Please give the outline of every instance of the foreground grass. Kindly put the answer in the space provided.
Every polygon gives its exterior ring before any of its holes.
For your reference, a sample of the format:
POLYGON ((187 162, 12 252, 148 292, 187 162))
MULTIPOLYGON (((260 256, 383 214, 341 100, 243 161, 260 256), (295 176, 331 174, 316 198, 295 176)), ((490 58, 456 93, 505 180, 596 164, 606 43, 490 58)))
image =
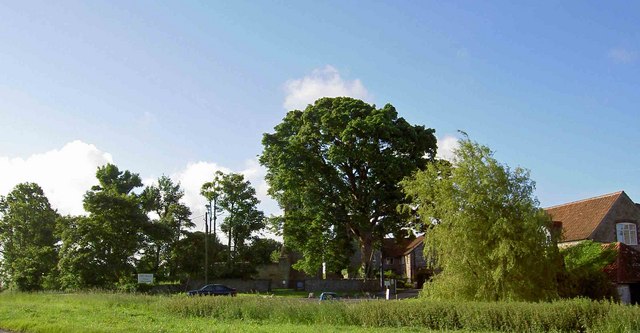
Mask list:
POLYGON ((223 299, 229 302, 236 302, 240 299, 250 299, 257 302, 272 302, 258 297, 225 298, 219 297, 206 297, 190 298, 179 296, 155 296, 101 293, 65 294, 41 293, 27 294, 21 293, 1 293, 0 298, 0 329, 22 332, 44 333, 63 332, 186 332, 293 332, 297 333, 340 332, 431 332, 423 328, 406 327, 401 330, 390 328, 380 328, 374 329, 344 325, 318 324, 304 324, 292 322, 265 322, 260 320, 185 316, 184 314, 174 312, 176 303, 194 301, 200 305, 202 301, 223 299))
POLYGON ((0 328, 24 332, 265 332, 416 332, 442 331, 493 332, 629 332, 640 331, 640 307, 584 300, 563 301, 551 303, 521 303, 513 302, 491 303, 469 302, 459 303, 418 300, 343 302, 319 302, 302 299, 250 296, 233 298, 225 297, 150 296, 140 295, 99 293, 69 294, 38 294, 4 293, 0 295, 0 328))

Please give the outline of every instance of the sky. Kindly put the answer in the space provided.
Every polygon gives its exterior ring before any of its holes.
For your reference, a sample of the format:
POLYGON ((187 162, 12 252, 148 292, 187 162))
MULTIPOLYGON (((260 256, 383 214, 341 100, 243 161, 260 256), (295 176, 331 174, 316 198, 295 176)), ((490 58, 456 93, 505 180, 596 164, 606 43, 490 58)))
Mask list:
POLYGON ((640 110, 640 2, 471 1, 174 1, 1 1, 0 6, 0 195, 5 195, 18 183, 31 180, 40 184, 54 207, 64 214, 83 214, 82 196, 95 182, 95 168, 108 162, 141 175, 147 185, 164 174, 180 182, 199 228, 205 205, 198 188, 218 170, 243 173, 256 188, 263 209, 268 215, 280 212, 276 203, 266 195, 265 170, 258 164, 262 136, 280 122, 288 110, 300 109, 322 96, 352 96, 380 106, 390 102, 408 122, 436 129, 440 156, 450 157, 460 130, 495 151, 495 158, 510 166, 528 168, 537 184, 536 196, 544 207, 623 190, 636 202, 640 201, 640 110))

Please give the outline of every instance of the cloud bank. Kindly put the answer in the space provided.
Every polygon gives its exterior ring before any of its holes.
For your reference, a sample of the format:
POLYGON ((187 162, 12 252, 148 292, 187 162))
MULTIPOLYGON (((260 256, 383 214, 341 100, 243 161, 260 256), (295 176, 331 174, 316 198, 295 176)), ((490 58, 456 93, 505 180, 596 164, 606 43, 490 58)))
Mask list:
POLYGON ((289 80, 285 83, 284 88, 286 95, 283 106, 286 110, 303 109, 309 104, 322 97, 334 97, 347 96, 369 101, 373 98, 359 79, 351 80, 351 81, 343 79, 338 70, 330 65, 328 65, 323 68, 313 70, 311 74, 299 79, 295 79, 289 80))
MULTIPOLYGON (((93 186, 97 184, 95 173, 97 168, 108 163, 113 163, 112 155, 99 149, 94 145, 77 140, 66 144, 60 149, 56 149, 40 154, 35 154, 25 158, 13 158, 0 156, 0 195, 6 195, 18 184, 24 182, 35 182, 42 187, 53 208, 58 210, 61 214, 82 215, 86 214, 82 206, 83 194, 93 186)), ((179 182, 186 195, 181 200, 191 209, 193 221, 197 224, 197 230, 202 230, 206 201, 200 194, 200 189, 203 183, 212 180, 215 171, 230 172, 238 172, 244 175, 256 189, 257 197, 261 202, 260 207, 267 215, 281 213, 277 203, 267 195, 268 186, 264 178, 267 170, 258 163, 257 159, 246 160, 243 170, 235 171, 211 161, 201 161, 189 163, 179 170, 168 176, 175 182, 179 182)), ((158 177, 141 174, 144 185, 150 185, 156 183, 158 177)), ((140 170, 129 170, 136 173, 140 170)))
POLYGON ((268 186, 264 178, 266 173, 266 169, 260 165, 256 159, 245 161, 245 166, 243 170, 235 171, 212 162, 201 161, 187 164, 185 168, 171 175, 170 178, 176 182, 180 182, 181 186, 185 193, 182 201, 191 209, 193 221, 196 225, 198 230, 203 229, 203 222, 205 210, 206 199, 200 195, 200 189, 203 183, 211 181, 216 171, 229 172, 236 172, 242 174, 251 184, 256 190, 256 196, 260 202, 259 207, 267 216, 273 214, 279 214, 281 211, 275 200, 267 195, 268 186))
POLYGON ((15 185, 24 182, 34 182, 39 184, 53 207, 63 214, 72 214, 77 215, 85 213, 82 204, 83 195, 90 187, 97 184, 95 173, 98 166, 114 162, 111 154, 101 151, 94 145, 77 140, 66 144, 60 149, 56 149, 40 154, 35 154, 25 159, 0 156, 0 194, 5 195, 12 190, 15 185))

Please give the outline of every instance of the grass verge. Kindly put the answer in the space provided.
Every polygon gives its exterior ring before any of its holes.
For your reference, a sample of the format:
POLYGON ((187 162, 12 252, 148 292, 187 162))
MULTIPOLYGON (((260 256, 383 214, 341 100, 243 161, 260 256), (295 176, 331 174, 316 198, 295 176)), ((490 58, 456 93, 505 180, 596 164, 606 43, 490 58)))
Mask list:
POLYGON ((483 332, 629 332, 640 331, 640 308, 605 302, 594 302, 587 300, 574 300, 543 303, 500 302, 494 303, 468 302, 438 302, 419 299, 396 301, 355 301, 321 302, 292 298, 249 296, 232 298, 226 297, 151 296, 143 295, 98 293, 64 294, 42 293, 2 293, 0 297, 0 328, 24 332, 241 332, 343 332, 409 332, 450 331, 483 332))

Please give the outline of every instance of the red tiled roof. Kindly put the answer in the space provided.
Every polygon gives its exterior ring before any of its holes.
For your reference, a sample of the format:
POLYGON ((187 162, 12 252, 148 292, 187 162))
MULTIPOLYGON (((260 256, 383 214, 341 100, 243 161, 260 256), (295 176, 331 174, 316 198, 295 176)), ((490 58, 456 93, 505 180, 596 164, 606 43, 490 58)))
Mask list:
POLYGON ((417 237, 397 240, 393 238, 388 238, 384 240, 384 247, 383 249, 385 257, 399 257, 405 255, 409 253, 423 242, 425 236, 423 235, 417 237))
POLYGON ((620 191, 614 193, 564 204, 547 208, 544 209, 551 217, 553 221, 562 223, 563 231, 562 241, 566 242, 587 239, 601 222, 619 197, 625 192, 620 191))

